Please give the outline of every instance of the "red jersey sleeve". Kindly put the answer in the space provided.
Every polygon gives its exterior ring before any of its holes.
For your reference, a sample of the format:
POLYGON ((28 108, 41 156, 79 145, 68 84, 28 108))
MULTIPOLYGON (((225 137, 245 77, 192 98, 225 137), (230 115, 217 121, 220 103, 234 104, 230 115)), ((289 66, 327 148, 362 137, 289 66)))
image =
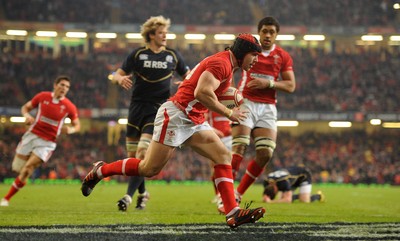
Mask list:
POLYGON ((291 57, 286 51, 282 51, 282 60, 283 58, 282 64, 282 68, 280 72, 293 71, 293 61, 291 57))
POLYGON ((31 99, 31 101, 33 108, 37 108, 39 104, 44 98, 46 96, 46 92, 41 92, 37 94, 31 99))

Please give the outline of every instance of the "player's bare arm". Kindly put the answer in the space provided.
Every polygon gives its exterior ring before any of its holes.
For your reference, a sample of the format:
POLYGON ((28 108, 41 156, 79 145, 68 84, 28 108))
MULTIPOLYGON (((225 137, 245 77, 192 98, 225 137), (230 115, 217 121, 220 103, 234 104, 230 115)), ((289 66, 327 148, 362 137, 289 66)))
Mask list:
POLYGON ((291 191, 284 191, 286 192, 282 192, 280 198, 275 200, 270 201, 273 203, 290 203, 292 202, 292 198, 293 192, 291 191))
POLYGON ((73 134, 79 132, 81 128, 80 121, 79 119, 76 119, 71 122, 71 126, 63 126, 62 131, 63 134, 73 134))
POLYGON ((293 71, 291 69, 290 71, 286 71, 281 74, 282 78, 282 80, 274 82, 274 89, 289 93, 293 93, 295 90, 296 86, 295 75, 293 71))
POLYGON ((33 102, 29 101, 28 102, 24 104, 21 108, 21 112, 22 114, 25 118, 25 124, 29 125, 33 124, 35 120, 34 117, 32 117, 29 113, 33 108, 32 103, 33 102))
POLYGON ((219 86, 220 81, 215 78, 214 75, 207 71, 204 71, 200 77, 196 88, 194 92, 195 98, 201 102, 205 106, 210 110, 220 114, 229 118, 230 120, 235 121, 244 119, 246 117, 246 113, 242 111, 238 108, 235 108, 231 110, 226 108, 224 105, 219 102, 217 97, 214 92, 219 86))
POLYGON ((296 85, 295 80, 295 76, 293 71, 287 71, 282 73, 282 80, 278 81, 271 80, 263 78, 257 77, 252 78, 252 80, 247 83, 247 87, 251 88, 252 89, 260 89, 273 88, 277 90, 279 90, 290 93, 293 93, 295 89, 296 85))
POLYGON ((127 75, 127 73, 125 73, 125 71, 119 68, 115 73, 111 81, 112 81, 112 83, 120 85, 120 86, 126 90, 129 90, 133 85, 133 81, 131 80, 132 76, 133 75, 127 75))

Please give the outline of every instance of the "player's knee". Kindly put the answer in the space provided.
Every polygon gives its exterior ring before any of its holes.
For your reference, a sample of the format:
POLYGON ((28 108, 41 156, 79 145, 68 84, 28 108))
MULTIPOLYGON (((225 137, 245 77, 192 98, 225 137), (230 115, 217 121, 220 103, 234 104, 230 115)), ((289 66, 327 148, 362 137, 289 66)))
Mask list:
POLYGON ((141 137, 139 142, 138 142, 136 154, 136 158, 140 159, 144 159, 146 152, 150 144, 151 140, 151 138, 145 137, 141 137))
POLYGON ((27 161, 28 160, 25 160, 17 156, 15 156, 14 160, 13 158, 12 166, 12 170, 18 173, 20 173, 23 168, 25 165, 27 161))
POLYGON ((310 194, 308 193, 309 194, 305 193, 302 193, 304 194, 300 194, 299 197, 299 201, 305 203, 310 203, 311 201, 310 194))

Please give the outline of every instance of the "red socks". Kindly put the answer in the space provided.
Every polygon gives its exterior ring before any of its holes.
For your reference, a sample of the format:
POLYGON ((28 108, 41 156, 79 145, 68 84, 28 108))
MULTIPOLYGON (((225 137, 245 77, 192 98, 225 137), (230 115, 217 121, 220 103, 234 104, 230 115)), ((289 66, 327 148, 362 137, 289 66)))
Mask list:
POLYGON ((139 164, 141 160, 140 159, 132 158, 127 158, 125 159, 116 161, 108 164, 104 164, 100 169, 101 173, 103 177, 108 177, 114 175, 136 176, 139 176, 138 169, 139 164))
POLYGON ((225 213, 227 214, 233 209, 238 206, 235 199, 234 193, 234 189, 232 173, 232 167, 229 165, 225 165, 219 164, 221 165, 215 165, 214 168, 215 185, 217 188, 221 196, 224 205, 225 213))
POLYGON ((239 192, 242 196, 248 188, 253 184, 256 179, 262 172, 264 168, 259 166, 253 159, 249 164, 246 171, 245 175, 243 176, 241 181, 237 189, 238 193, 239 192))
POLYGON ((235 153, 233 153, 232 156, 232 162, 231 162, 233 174, 233 180, 237 179, 236 178, 236 176, 239 170, 242 159, 243 161, 243 156, 239 154, 235 153))
POLYGON ((5 197, 3 197, 7 200, 10 200, 26 183, 20 181, 19 177, 17 177, 13 183, 9 191, 5 197))

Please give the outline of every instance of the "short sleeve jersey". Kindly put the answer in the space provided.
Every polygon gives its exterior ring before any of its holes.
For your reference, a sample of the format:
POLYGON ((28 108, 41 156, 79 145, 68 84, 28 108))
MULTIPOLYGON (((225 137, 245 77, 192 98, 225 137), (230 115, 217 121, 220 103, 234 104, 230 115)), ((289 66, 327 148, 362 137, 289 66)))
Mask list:
POLYGON ((225 92, 232 83, 233 69, 233 65, 230 54, 230 51, 223 51, 206 58, 196 65, 186 77, 185 80, 178 89, 176 94, 169 99, 175 102, 195 124, 202 124, 205 120, 205 113, 209 111, 205 106, 198 101, 194 96, 194 91, 197 87, 198 81, 202 73, 206 71, 210 72, 217 79, 221 82, 220 86, 213 92, 218 96, 225 92))
POLYGON ((159 53, 155 53, 150 49, 146 47, 142 47, 136 49, 128 55, 120 68, 130 75, 132 72, 134 82, 131 99, 132 102, 136 101, 141 102, 161 103, 166 101, 170 96, 170 83, 175 70, 181 77, 190 69, 185 63, 181 55, 173 49, 167 48, 159 53))
POLYGON ((238 88, 242 93, 243 97, 255 102, 271 104, 275 104, 277 102, 276 95, 276 90, 271 88, 259 89, 251 89, 246 86, 248 82, 252 81, 252 77, 259 77, 274 81, 278 81, 280 74, 287 71, 293 71, 293 61, 290 55, 284 50, 278 46, 274 45, 273 49, 267 52, 263 51, 264 52, 258 54, 258 60, 249 71, 242 71, 242 77, 239 83, 238 88))
POLYGON ((35 118, 35 122, 30 126, 29 131, 35 134, 45 140, 55 142, 61 131, 65 118, 68 117, 73 121, 78 118, 78 114, 76 106, 67 98, 58 99, 54 98, 52 92, 40 92, 32 98, 31 102, 33 107, 37 109, 37 113, 35 118))
POLYGON ((274 180, 276 183, 279 191, 285 192, 286 191, 294 190, 299 187, 301 183, 305 181, 310 180, 310 174, 307 170, 306 168, 298 166, 294 166, 284 169, 280 169, 271 173, 267 175, 267 180, 274 180))

